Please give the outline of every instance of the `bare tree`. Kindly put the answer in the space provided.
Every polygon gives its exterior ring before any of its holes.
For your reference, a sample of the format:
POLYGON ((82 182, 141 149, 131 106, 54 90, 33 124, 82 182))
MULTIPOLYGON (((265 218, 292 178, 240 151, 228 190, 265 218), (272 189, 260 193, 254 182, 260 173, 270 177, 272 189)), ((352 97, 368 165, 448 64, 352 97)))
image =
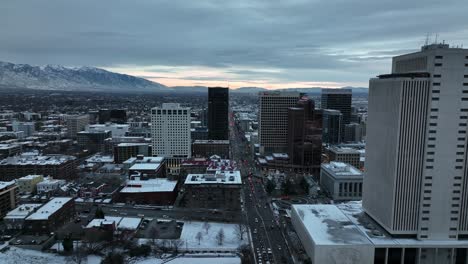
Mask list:
POLYGON ((208 222, 205 222, 203 225, 203 229, 205 229, 206 233, 207 235, 208 233, 208 232, 211 226, 208 222))
POLYGON ((169 243, 171 248, 174 253, 178 253, 179 252, 179 248, 183 245, 184 242, 182 240, 178 239, 173 239, 175 240, 170 240, 170 242, 169 243))
POLYGON ((198 240, 198 244, 199 246, 201 241, 203 237, 203 236, 202 232, 198 232, 196 235, 196 239, 198 240))
POLYGON ((244 225, 245 224, 241 222, 237 224, 235 229, 234 231, 236 235, 239 240, 243 240, 244 238, 244 234, 246 233, 247 229, 248 228, 244 225))
POLYGON ((159 235, 159 230, 154 226, 152 226, 149 230, 148 232, 149 236, 151 239, 153 245, 156 245, 156 239, 159 238, 160 234, 159 235))
POLYGON ((221 228, 218 232, 216 236, 216 240, 218 244, 219 245, 223 245, 225 237, 224 230, 221 228))

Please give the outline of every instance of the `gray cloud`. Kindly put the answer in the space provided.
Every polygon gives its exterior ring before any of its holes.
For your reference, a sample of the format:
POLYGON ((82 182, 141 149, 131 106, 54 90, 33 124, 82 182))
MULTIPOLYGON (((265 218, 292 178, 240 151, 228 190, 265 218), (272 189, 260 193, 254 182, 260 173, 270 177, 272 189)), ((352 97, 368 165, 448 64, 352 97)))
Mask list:
MULTIPOLYGON (((467 0, 436 1, 432 0, 361 0, 357 1, 341 0, 288 0, 281 1, 257 0, 217 1, 142 0, 136 1, 112 0, 91 0, 69 1, 58 0, 38 1, 16 1, 8 0, 0 2, 0 60, 22 63, 41 64, 86 65, 108 67, 118 67, 122 65, 149 66, 154 65, 178 67, 197 66, 221 68, 233 74, 240 80, 273 79, 285 82, 302 81, 318 81, 366 83, 369 77, 390 70, 390 58, 395 55, 419 49, 427 33, 440 33, 439 39, 460 44, 468 41, 468 27, 466 21, 467 0), (271 68, 280 72, 265 72, 245 69, 271 68)), ((212 77, 192 77, 192 79, 204 80, 212 77)))

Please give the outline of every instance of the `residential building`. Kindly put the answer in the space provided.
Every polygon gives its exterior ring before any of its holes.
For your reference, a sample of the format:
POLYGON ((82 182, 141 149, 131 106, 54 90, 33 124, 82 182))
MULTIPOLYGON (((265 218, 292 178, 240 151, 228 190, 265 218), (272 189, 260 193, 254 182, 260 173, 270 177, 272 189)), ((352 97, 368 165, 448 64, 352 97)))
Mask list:
POLYGON ((3 182, 5 181, 0 181, 0 219, 2 219, 6 214, 17 206, 18 202, 18 189, 16 184, 15 181, 3 182))
POLYGON ((185 193, 186 206, 190 208, 206 208, 215 209, 236 210, 240 210, 240 194, 242 186, 242 181, 240 171, 217 171, 213 174, 191 174, 187 175, 184 185, 185 193))
POLYGON ((13 121, 12 124, 12 130, 15 132, 23 131, 25 137, 28 137, 32 136, 35 132, 35 122, 23 122, 13 121))
POLYGON ((0 159, 4 159, 4 158, 17 155, 21 153, 22 152, 22 148, 21 144, 9 143, 7 144, 0 144, 0 159))
POLYGON ((55 197, 31 214, 25 219, 23 231, 30 234, 50 234, 50 232, 53 232, 59 228, 64 224, 70 220, 75 214, 75 204, 73 198, 65 197, 55 197))
POLYGON ((85 130, 86 127, 89 123, 89 115, 70 115, 66 116, 66 123, 68 135, 71 138, 75 139, 77 135, 78 132, 85 130))
POLYGON ((37 193, 40 194, 53 193, 57 191, 63 186, 67 183, 66 182, 65 180, 55 179, 48 177, 42 181, 38 183, 37 182, 36 188, 37 186, 37 193))
POLYGON ((192 157, 204 157, 206 158, 211 156, 216 155, 224 159, 229 159, 230 155, 230 140, 195 140, 192 145, 192 157))
POLYGON ((343 116, 341 112, 337 110, 325 109, 323 111, 323 133, 322 137, 323 143, 330 144, 339 144, 342 139, 343 128, 342 130, 343 124, 343 116))
POLYGON ((165 157, 167 160, 167 165, 170 172, 178 173, 181 160, 191 158, 191 145, 190 114, 190 107, 183 107, 177 103, 163 103, 161 107, 156 107, 151 110, 152 126, 152 133, 153 147, 152 145, 153 156, 165 157))
POLYGON ((269 154, 275 152, 286 152, 288 145, 287 139, 288 121, 288 109, 291 107, 295 107, 302 94, 295 92, 290 92, 268 91, 268 92, 259 92, 259 136, 260 150, 261 154, 269 154))
POLYGON ((321 165, 320 184, 326 191, 330 194, 334 201, 345 200, 361 200, 362 198, 363 175, 361 171, 352 166, 352 165, 340 162, 331 162, 329 163, 325 163, 321 165))
POLYGON ((38 183, 44 180, 44 179, 43 175, 27 175, 16 180, 16 182, 18 186, 18 191, 23 194, 26 193, 35 193, 37 189, 36 188, 38 183))
POLYGON ((76 177, 77 167, 77 160, 75 156, 59 155, 40 155, 36 153, 23 153, 19 156, 9 157, 0 161, 0 180, 11 180, 20 178, 27 175, 48 175, 54 178, 61 179, 72 179, 76 177))
POLYGON ((229 140, 229 88, 221 87, 209 87, 208 90, 208 139, 213 140, 229 140))
POLYGON ((24 223, 26 218, 31 214, 35 212, 38 208, 42 206, 42 204, 22 204, 17 207, 11 211, 7 213, 3 220, 7 229, 12 230, 22 230, 24 227, 24 223))

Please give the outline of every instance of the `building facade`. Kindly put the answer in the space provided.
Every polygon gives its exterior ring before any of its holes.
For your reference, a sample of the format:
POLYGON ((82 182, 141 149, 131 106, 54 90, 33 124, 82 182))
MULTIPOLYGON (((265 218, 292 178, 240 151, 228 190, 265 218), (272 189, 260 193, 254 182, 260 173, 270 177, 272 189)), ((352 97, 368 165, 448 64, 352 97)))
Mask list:
POLYGON ((352 89, 322 89, 321 100, 321 105, 322 109, 331 109, 339 111, 343 116, 343 124, 349 124, 351 119, 352 89))
POLYGON ((351 165, 356 168, 361 169, 361 161, 360 163, 361 155, 362 153, 358 150, 350 147, 336 146, 332 146, 325 148, 326 162, 330 162, 333 161, 347 163, 351 165))
POLYGON ((330 144, 338 144, 342 141, 343 125, 343 116, 341 112, 337 110, 327 109, 323 109, 323 133, 322 137, 323 143, 330 144))
POLYGON ((288 92, 268 91, 268 92, 259 92, 259 135, 260 151, 261 153, 286 152, 288 147, 287 135, 288 127, 288 108, 297 106, 296 105, 302 94, 294 92, 288 92))
POLYGON ((203 157, 208 158, 214 155, 216 155, 224 159, 229 159, 230 155, 230 140, 195 140, 192 145, 192 157, 203 157))
POLYGON ((36 188, 38 183, 44 180, 44 179, 43 175, 28 175, 17 179, 17 181, 18 189, 20 193, 32 193, 36 192, 36 188))
POLYGON ((352 166, 352 165, 340 162, 331 162, 329 163, 325 163, 321 165, 320 184, 326 191, 330 194, 334 201, 345 200, 361 200, 362 198, 363 175, 361 171, 352 166))
POLYGON ((144 143, 120 143, 113 147, 114 162, 119 164, 133 157, 137 157, 139 155, 147 156, 151 156, 152 154, 152 147, 150 144, 144 143))
POLYGON ((75 139, 77 135, 78 132, 85 130, 86 127, 89 123, 89 115, 69 115, 67 116, 66 117, 66 122, 68 137, 75 139))
POLYGON ((208 139, 215 140, 229 140, 229 88, 221 87, 209 87, 208 90, 208 139))
POLYGON ((0 219, 1 219, 10 211, 17 207, 18 201, 18 188, 15 182, 16 181, 12 181, 6 182, 0 181, 0 219))
POLYGON ((77 133, 77 142, 78 144, 81 148, 89 150, 91 152, 105 152, 106 148, 105 141, 106 139, 111 137, 112 136, 111 131, 107 130, 103 131, 95 130, 92 130, 88 131, 82 131, 77 133))
POLYGON ((75 203, 73 198, 65 197, 55 197, 31 214, 25 219, 23 232, 31 234, 49 234, 59 228, 64 224, 70 220, 75 214, 75 203))

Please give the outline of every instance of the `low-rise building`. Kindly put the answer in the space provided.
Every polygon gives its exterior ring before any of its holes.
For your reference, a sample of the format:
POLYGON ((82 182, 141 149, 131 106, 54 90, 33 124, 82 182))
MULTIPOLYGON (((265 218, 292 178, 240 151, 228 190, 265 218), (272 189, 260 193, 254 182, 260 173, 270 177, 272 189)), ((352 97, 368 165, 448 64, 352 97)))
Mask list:
POLYGON ((39 234, 47 234, 56 230, 60 227, 75 215, 75 204, 73 199, 68 197, 57 197, 52 199, 43 206, 39 208, 25 219, 25 224, 24 231, 28 233, 39 234))
POLYGON ((18 201, 18 188, 15 182, 15 181, 4 182, 0 181, 0 219, 1 219, 10 211, 15 208, 16 208, 18 201))
POLYGON ((177 196, 177 181, 171 181, 165 178, 161 178, 142 180, 137 177, 127 181, 125 186, 120 190, 118 200, 122 202, 130 203, 143 204, 166 205, 171 205, 174 203, 177 196))
POLYGON ((331 163, 322 164, 321 166, 320 185, 332 196, 333 200, 361 200, 362 198, 363 175, 361 171, 352 166, 352 165, 341 162, 329 162, 331 163))
POLYGON ((357 149, 349 147, 333 146, 329 146, 331 147, 326 148, 325 153, 326 154, 328 158, 328 162, 335 161, 342 162, 350 164, 355 167, 360 169, 360 158, 361 154, 360 153, 357 149))
POLYGON ((129 130, 129 125, 127 124, 121 124, 107 123, 105 124, 96 124, 88 125, 87 130, 92 131, 100 131, 102 132, 106 131, 110 131, 112 137, 122 137, 126 135, 126 134, 129 130))
POLYGON ((229 159, 230 155, 230 140, 195 140, 192 144, 192 157, 210 157, 216 155, 223 159, 229 159))
POLYGON ((18 186, 19 192, 23 194, 36 192, 37 184, 43 181, 44 179, 43 175, 27 175, 16 180, 18 186))
POLYGON ((139 155, 147 156, 151 156, 152 152, 152 148, 151 144, 145 143, 120 143, 113 147, 114 161, 114 162, 119 164, 133 157, 137 157, 139 155))
POLYGON ((48 175, 54 178, 61 179, 72 179, 76 177, 77 160, 75 156, 59 155, 40 155, 37 153, 23 153, 19 156, 9 157, 0 161, 0 180, 5 180, 7 181, 20 178, 24 176, 33 174, 42 175, 48 175))
POLYGON ((215 209, 240 210, 240 192, 242 185, 242 181, 240 171, 217 171, 213 174, 191 174, 187 175, 184 185, 186 206, 192 208, 210 208, 215 209))
POLYGON ((0 159, 6 158, 7 157, 14 156, 21 153, 22 149, 21 144, 17 144, 12 143, 8 144, 0 144, 0 159))
POLYGON ((67 183, 66 182, 65 180, 55 179, 54 179, 50 177, 46 178, 42 181, 38 183, 37 184, 37 192, 38 194, 53 193, 57 191, 63 186, 67 183))
POLYGON ((43 204, 22 204, 11 211, 7 213, 3 220, 7 229, 10 229, 19 230, 23 229, 25 220, 28 216, 36 211, 43 204))
POLYGON ((142 155, 137 155, 137 157, 133 157, 123 162, 124 169, 129 171, 129 175, 139 174, 148 178, 166 178, 166 161, 164 157, 146 157, 142 155))
POLYGON ((77 133, 77 140, 78 144, 81 148, 86 149, 93 152, 105 152, 105 139, 110 138, 112 134, 111 135, 111 131, 107 130, 102 131, 100 130, 91 130, 89 131, 82 131, 77 133))

